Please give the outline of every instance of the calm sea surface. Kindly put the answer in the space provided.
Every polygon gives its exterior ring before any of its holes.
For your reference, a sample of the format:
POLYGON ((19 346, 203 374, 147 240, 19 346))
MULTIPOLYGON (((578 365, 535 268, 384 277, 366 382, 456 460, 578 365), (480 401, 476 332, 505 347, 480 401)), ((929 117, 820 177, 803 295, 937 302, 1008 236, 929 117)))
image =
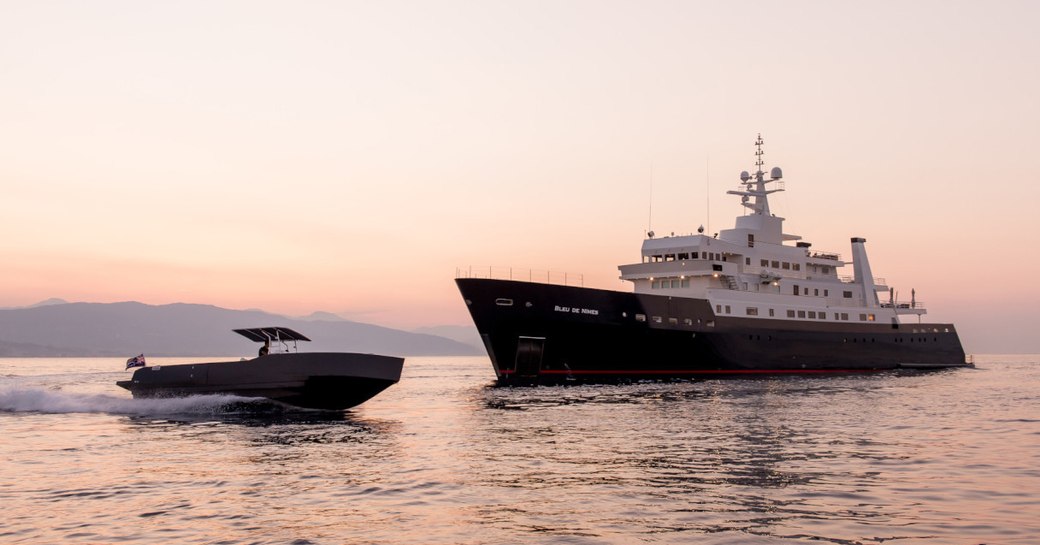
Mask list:
MULTIPOLYGON (((0 543, 384 543, 388 544, 643 543, 1040 544, 1040 356, 979 356, 976 368, 916 374, 496 389, 487 358, 408 358, 401 383, 346 414, 291 411, 268 402, 216 396, 171 400, 134 400, 113 382, 127 376, 119 359, 0 359, 0 543)), ((156 358, 152 365, 187 360, 156 358)))

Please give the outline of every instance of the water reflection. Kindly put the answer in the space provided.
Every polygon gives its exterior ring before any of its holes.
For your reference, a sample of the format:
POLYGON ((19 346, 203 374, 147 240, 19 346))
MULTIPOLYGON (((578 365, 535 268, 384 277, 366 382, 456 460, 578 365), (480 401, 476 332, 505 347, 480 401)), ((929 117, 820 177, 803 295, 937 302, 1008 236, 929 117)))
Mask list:
POLYGON ((1034 543, 1040 435, 1035 403, 1040 366, 920 375, 885 375, 814 379, 717 381, 535 388, 490 388, 487 359, 444 359, 408 361, 401 384, 348 413, 317 413, 228 399, 148 401, 113 395, 110 378, 73 391, 68 380, 11 390, 0 410, 6 440, 0 446, 0 500, 9 515, 0 524, 0 541, 165 543, 172 542, 287 543, 300 539, 322 544, 346 542, 452 544, 515 543, 892 543, 1034 543))
MULTIPOLYGON (((734 531, 758 535, 783 535, 785 528, 805 525, 822 514, 866 520, 893 515, 871 505, 880 473, 859 462, 886 457, 878 452, 893 445, 878 445, 858 434, 853 422, 835 421, 833 414, 813 425, 814 416, 827 413, 835 398, 853 396, 858 412, 877 408, 871 381, 840 379, 723 381, 568 386, 541 388, 484 388, 474 400, 482 409, 472 413, 476 435, 483 436, 472 454, 476 466, 483 468, 479 482, 498 498, 497 507, 486 506, 475 514, 486 524, 501 524, 508 519, 532 532, 540 532, 538 520, 557 519, 560 508, 581 520, 595 516, 596 506, 609 500, 614 518, 599 524, 646 526, 646 532, 693 532, 698 534, 734 531), (502 490, 527 491, 540 501, 529 503, 511 501, 502 490), (587 499, 565 505, 553 500, 557 495, 587 499), (601 492, 611 499, 595 499, 601 492)), ((571 528, 562 535, 586 535, 571 528)))

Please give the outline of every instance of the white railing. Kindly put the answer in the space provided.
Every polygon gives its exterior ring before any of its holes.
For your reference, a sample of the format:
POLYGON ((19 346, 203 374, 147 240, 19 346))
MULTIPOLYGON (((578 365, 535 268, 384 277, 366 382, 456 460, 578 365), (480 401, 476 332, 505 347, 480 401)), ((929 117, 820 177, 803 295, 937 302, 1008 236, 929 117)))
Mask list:
POLYGON ((926 310, 926 307, 924 303, 920 301, 913 301, 909 302, 895 301, 894 303, 890 302, 882 302, 880 306, 883 308, 894 308, 898 310, 926 310))
MULTIPOLYGON (((855 283, 855 279, 853 276, 843 275, 838 277, 841 282, 850 284, 855 283)), ((875 286, 888 286, 886 278, 880 277, 875 277, 874 282, 875 286)))
POLYGON ((583 287, 584 281, 583 274, 548 270, 540 270, 524 268, 488 266, 471 266, 456 269, 456 278, 473 278, 521 281, 569 286, 583 287))
POLYGON ((806 257, 825 260, 841 261, 841 254, 837 252, 825 251, 812 251, 806 248, 806 257))

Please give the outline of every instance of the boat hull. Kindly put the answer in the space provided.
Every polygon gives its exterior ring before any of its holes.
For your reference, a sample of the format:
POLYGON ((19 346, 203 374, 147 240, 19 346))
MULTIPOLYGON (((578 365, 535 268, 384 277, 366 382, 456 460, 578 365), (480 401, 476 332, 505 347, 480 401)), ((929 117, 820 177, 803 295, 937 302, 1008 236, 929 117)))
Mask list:
POLYGON ((290 353, 268 355, 250 360, 156 366, 137 369, 130 380, 117 382, 118 385, 130 390, 134 398, 177 397, 213 394, 228 394, 246 397, 261 397, 303 408, 342 410, 361 404, 399 381, 403 363, 403 358, 368 354, 340 353, 290 353))
POLYGON ((716 315, 707 300, 490 279, 456 279, 459 288, 492 361, 500 384, 751 376, 765 375, 869 372, 905 368, 927 369, 968 366, 956 330, 951 324, 890 324, 746 318, 716 315))

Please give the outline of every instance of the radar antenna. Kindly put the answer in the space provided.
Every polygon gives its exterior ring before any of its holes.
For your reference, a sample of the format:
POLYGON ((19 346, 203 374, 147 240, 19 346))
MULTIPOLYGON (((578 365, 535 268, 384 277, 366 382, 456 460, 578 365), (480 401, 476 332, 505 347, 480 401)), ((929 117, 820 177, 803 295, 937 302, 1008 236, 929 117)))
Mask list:
POLYGON ((741 205, 758 215, 771 215, 768 200, 768 195, 779 191, 783 191, 782 172, 779 167, 774 167, 770 173, 770 180, 765 178, 763 154, 765 153, 762 148, 764 141, 759 133, 755 142, 756 150, 755 171, 753 175, 744 170, 740 175, 742 187, 741 191, 730 191, 726 193, 741 196, 741 205), (767 189, 767 183, 776 183, 776 189, 767 189), (750 201, 754 196, 754 202, 750 201))

